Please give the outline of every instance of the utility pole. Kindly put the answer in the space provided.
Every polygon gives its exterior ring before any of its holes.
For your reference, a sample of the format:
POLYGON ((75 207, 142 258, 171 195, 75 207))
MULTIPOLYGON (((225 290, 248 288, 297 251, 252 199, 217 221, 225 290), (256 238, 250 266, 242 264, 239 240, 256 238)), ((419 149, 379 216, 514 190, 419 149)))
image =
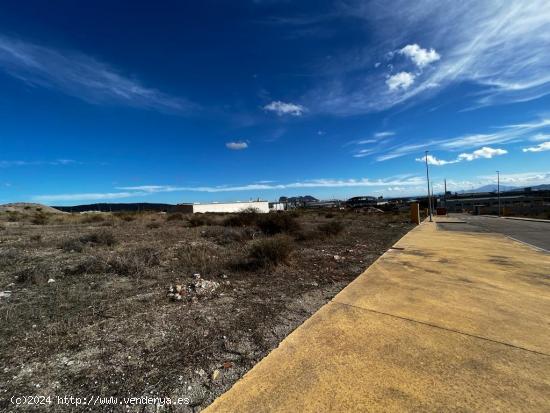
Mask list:
POLYGON ((431 200, 430 185, 429 175, 428 160, 428 151, 425 151, 425 156, 426 172, 427 180, 428 192, 428 196, 429 216, 429 221, 433 223, 432 214, 431 200))
POLYGON ((446 209, 446 199, 447 193, 446 178, 444 180, 444 206, 446 209))
POLYGON ((434 184, 432 180, 431 185, 431 197, 432 207, 432 211, 434 211, 436 206, 436 199, 434 195, 434 184))
POLYGON ((498 205, 498 215, 500 218, 501 214, 501 209, 500 190, 500 171, 497 170, 497 187, 498 205))

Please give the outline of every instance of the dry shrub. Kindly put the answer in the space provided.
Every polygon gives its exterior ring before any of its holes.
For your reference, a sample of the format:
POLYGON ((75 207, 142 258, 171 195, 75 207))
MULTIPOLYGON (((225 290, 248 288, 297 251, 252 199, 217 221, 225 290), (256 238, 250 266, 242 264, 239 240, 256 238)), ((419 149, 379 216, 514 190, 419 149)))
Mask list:
POLYGON ((111 271, 112 271, 119 275, 138 278, 151 275, 151 268, 160 265, 160 251, 152 247, 144 246, 146 247, 139 247, 129 251, 126 251, 109 259, 107 263, 111 271))
POLYGON ((97 223, 104 222, 106 218, 102 215, 98 213, 89 213, 91 214, 87 214, 81 219, 81 223, 87 224, 90 223, 97 223))
POLYGON ((16 248, 7 248, 9 249, 4 249, 0 250, 0 267, 5 267, 16 264, 19 262, 23 255, 22 255, 20 250, 16 248))
POLYGON ((321 239, 319 231, 310 229, 306 229, 308 230, 301 230, 297 232, 296 232, 294 236, 295 240, 302 242, 307 241, 311 241, 321 239))
POLYGON ((212 225, 213 224, 213 220, 210 216, 203 214, 198 213, 196 214, 192 214, 192 215, 188 217, 188 221, 191 227, 196 227, 208 225, 212 225))
POLYGON ((23 220, 24 216, 24 215, 16 211, 9 211, 5 214, 7 214, 7 221, 10 222, 18 222, 23 220))
POLYGON ((335 216, 334 213, 330 212, 326 213, 324 216, 326 217, 324 218, 330 219, 334 217, 335 216))
POLYGON ((166 217, 166 221, 183 221, 184 218, 182 214, 180 213, 168 213, 166 217))
POLYGON ((34 234, 30 236, 30 241, 35 242, 40 242, 42 239, 42 234, 34 234))
POLYGON ((104 227, 111 227, 115 225, 115 222, 111 219, 107 220, 105 220, 105 221, 99 224, 99 226, 104 227))
POLYGON ((157 222, 154 221, 149 223, 145 226, 149 229, 157 229, 161 227, 161 224, 157 222))
POLYGON ((236 227, 251 226, 255 225, 258 219, 259 213, 258 215, 257 209, 253 208, 248 208, 238 213, 229 215, 223 222, 224 226, 236 227))
POLYGON ((252 267, 259 268, 270 267, 275 266, 286 261, 293 249, 293 245, 290 239, 286 236, 279 235, 274 237, 262 239, 257 241, 252 244, 249 250, 248 261, 248 265, 252 267))
POLYGON ((49 217, 45 214, 40 212, 36 214, 35 214, 31 220, 31 223, 35 225, 45 225, 48 223, 49 217))
POLYGON ((25 268, 15 273, 16 280, 18 283, 39 285, 46 284, 49 278, 50 269, 43 263, 41 263, 25 268))
POLYGON ((74 266, 65 269, 65 275, 75 275, 98 274, 103 273, 107 271, 107 265, 105 261, 99 257, 93 256, 87 256, 85 259, 74 266))
POLYGON ((84 248, 84 245, 79 239, 75 238, 64 239, 59 245, 59 249, 60 248, 67 252, 82 252, 84 248))
POLYGON ((319 225, 318 229, 319 233, 325 236, 325 237, 329 237, 338 235, 343 231, 344 227, 344 225, 339 221, 331 221, 319 225))
POLYGON ((114 214, 116 217, 123 221, 128 222, 134 221, 136 218, 136 213, 124 212, 119 212, 114 214))
POLYGON ((88 243, 98 245, 112 246, 116 244, 117 241, 112 231, 106 230, 107 229, 102 229, 83 236, 79 239, 82 243, 86 244, 88 243))
POLYGON ((290 214, 286 213, 269 213, 258 218, 257 225, 264 234, 269 235, 273 235, 283 233, 291 234, 296 232, 300 229, 300 225, 298 221, 296 221, 295 217, 290 214))
POLYGON ((213 240, 217 243, 221 245, 226 245, 234 243, 243 243, 247 241, 252 240, 256 234, 254 230, 250 227, 240 228, 212 227, 202 230, 202 236, 213 240))
POLYGON ((219 251, 214 246, 201 243, 191 243, 183 245, 176 250, 175 256, 177 259, 178 264, 177 265, 180 270, 190 274, 198 273, 202 275, 210 274, 220 269, 223 265, 223 260, 220 256, 219 251))

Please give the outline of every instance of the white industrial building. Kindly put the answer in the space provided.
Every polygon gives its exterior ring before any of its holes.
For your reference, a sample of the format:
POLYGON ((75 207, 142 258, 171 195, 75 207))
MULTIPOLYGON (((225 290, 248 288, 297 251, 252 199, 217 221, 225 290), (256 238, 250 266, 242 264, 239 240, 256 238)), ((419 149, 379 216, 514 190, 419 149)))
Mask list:
POLYGON ((230 202, 220 203, 216 202, 210 203, 196 203, 180 204, 176 207, 178 211, 186 213, 233 213, 253 209, 260 213, 269 213, 269 205, 268 201, 252 201, 242 202, 236 201, 238 202, 230 202))

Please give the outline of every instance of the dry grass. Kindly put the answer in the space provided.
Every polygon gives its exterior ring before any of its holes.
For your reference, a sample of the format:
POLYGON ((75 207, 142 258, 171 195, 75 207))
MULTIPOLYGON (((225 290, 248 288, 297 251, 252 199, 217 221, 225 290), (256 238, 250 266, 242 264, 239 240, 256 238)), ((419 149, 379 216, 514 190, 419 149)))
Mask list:
MULTIPOLYGON (((195 215, 173 220, 155 213, 102 214, 103 220, 72 214, 51 215, 43 226, 30 223, 36 211, 31 209, 28 215, 0 213, 0 291, 11 291, 11 296, 0 298, 0 359, 9 361, 0 371, 1 388, 8 394, 83 394, 138 396, 144 394, 189 396, 196 407, 204 407, 230 386, 305 319, 339 291, 408 229, 405 217, 391 215, 375 216, 334 212, 331 218, 317 212, 238 215, 195 215), (179 303, 167 298, 168 286, 195 283, 194 273, 218 285, 215 292, 196 300, 187 297, 179 303), (213 381, 210 374, 216 369, 222 370, 222 379, 213 381), (345 260, 334 261, 334 255, 345 256, 345 260)), ((60 407, 52 407, 50 411, 65 411, 60 407)))
POLYGON ((296 217, 290 214, 282 213, 272 213, 261 216, 257 221, 257 225, 262 232, 267 235, 273 235, 283 233, 291 234, 295 233, 300 230, 301 226, 296 217))
POLYGON ((109 258, 107 265, 111 271, 119 275, 135 278, 139 278, 147 276, 152 276, 152 269, 160 264, 160 251, 150 246, 141 246, 115 255, 109 258))
POLYGON ((244 263, 252 268, 260 268, 271 267, 285 262, 294 248, 291 239, 287 236, 279 235, 274 237, 262 239, 257 241, 251 245, 249 251, 248 260, 244 263))

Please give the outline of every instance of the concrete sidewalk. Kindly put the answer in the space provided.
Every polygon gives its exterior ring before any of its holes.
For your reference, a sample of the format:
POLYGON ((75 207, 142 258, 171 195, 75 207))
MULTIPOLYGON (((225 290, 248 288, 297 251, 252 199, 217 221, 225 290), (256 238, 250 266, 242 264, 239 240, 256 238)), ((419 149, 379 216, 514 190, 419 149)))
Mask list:
POLYGON ((426 222, 409 233, 353 282, 297 329, 228 391, 207 408, 206 412, 318 412, 341 411, 351 412, 384 411, 550 411, 550 255, 534 250, 501 235, 442 230, 434 223, 426 222))

